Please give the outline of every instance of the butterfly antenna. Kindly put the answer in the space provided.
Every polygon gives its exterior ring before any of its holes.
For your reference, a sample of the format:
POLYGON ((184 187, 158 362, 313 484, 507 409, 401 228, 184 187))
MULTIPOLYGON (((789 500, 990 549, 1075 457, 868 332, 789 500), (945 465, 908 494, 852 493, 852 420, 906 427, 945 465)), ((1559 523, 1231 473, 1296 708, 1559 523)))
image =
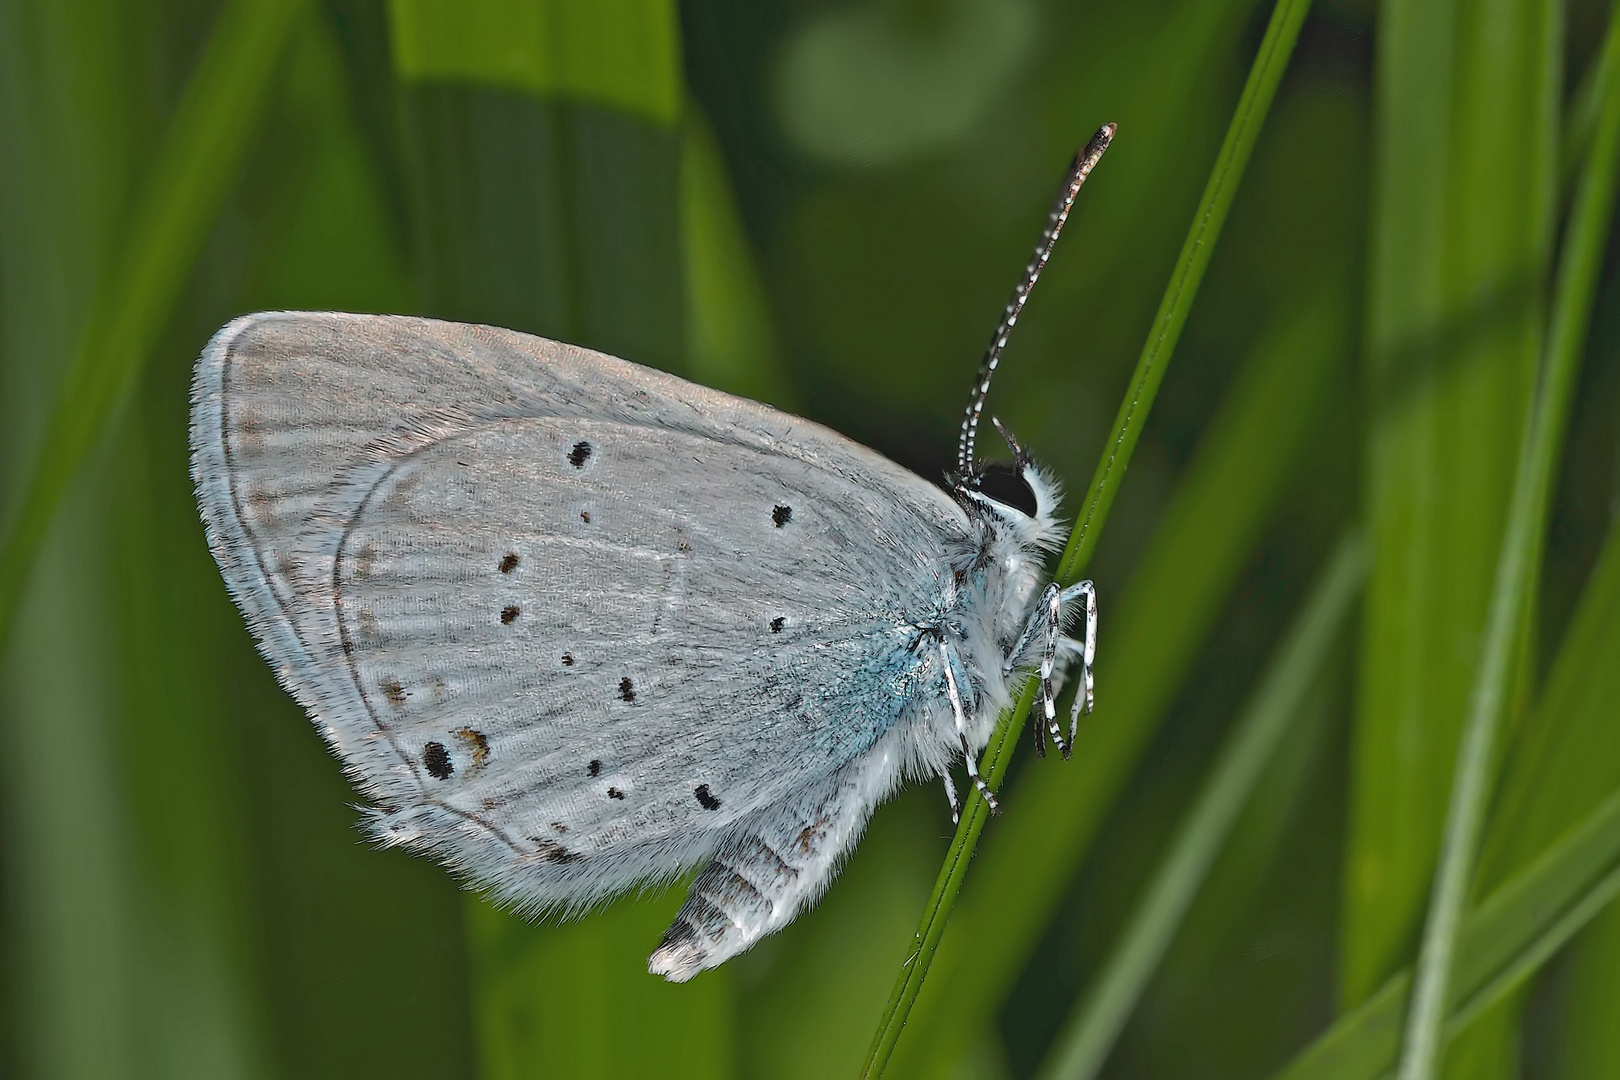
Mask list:
POLYGON ((1011 331, 1015 325, 1033 287, 1045 266, 1081 187, 1108 147, 1117 129, 1117 124, 1109 123, 1103 126, 1075 156, 1033 255, 1016 288, 991 339, 977 377, 959 434, 958 459, 958 475, 964 482, 977 475, 974 460, 977 431, 990 385, 1011 331))

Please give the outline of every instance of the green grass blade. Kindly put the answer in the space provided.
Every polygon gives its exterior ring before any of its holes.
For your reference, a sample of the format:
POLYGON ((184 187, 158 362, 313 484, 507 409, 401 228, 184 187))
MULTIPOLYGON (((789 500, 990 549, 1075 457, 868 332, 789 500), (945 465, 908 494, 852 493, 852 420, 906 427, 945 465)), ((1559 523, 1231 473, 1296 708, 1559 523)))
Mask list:
MULTIPOLYGON (((70 498, 55 522, 13 616, 27 626, 0 656, 0 736, 11 749, 0 763, 0 858, 5 886, 0 942, 5 988, 0 994, 0 1074, 126 1077, 139 1018, 123 988, 137 948, 126 931, 130 881, 118 858, 124 847, 108 756, 110 702, 117 699, 105 672, 116 656, 105 618, 85 621, 68 613, 106 604, 106 575, 92 572, 107 549, 91 498, 70 498)), ((51 1, 0 5, 0 403, 0 488, 8 496, 28 479, 23 456, 34 447, 91 305, 97 270, 110 256, 138 148, 117 137, 128 124, 130 54, 112 3, 51 1)))
POLYGON ((1564 184, 1566 196, 1571 194, 1581 174, 1581 165, 1590 149, 1607 95, 1609 80, 1614 77, 1613 61, 1606 50, 1600 50, 1580 79, 1567 107, 1560 143, 1560 176, 1564 184))
MULTIPOLYGON (((1620 694, 1620 668, 1613 663, 1614 642, 1620 639, 1620 532, 1612 532, 1550 671, 1547 686, 1508 765, 1481 859, 1480 876, 1492 890, 1530 865, 1553 864, 1545 853, 1597 814, 1620 786, 1620 761, 1612 751, 1613 703, 1620 694)), ((1409 1003, 1410 972, 1388 982, 1364 1005, 1340 1020, 1283 1074, 1291 1079, 1307 1077, 1376 1077, 1393 1068, 1399 1051, 1400 1027, 1409 1003)), ((1546 872, 1546 885, 1524 893, 1517 908, 1533 924, 1510 932, 1476 931, 1477 912, 1465 917, 1456 992, 1479 1005, 1478 977, 1469 973, 1475 966, 1503 971, 1513 967, 1509 957, 1531 955, 1525 940, 1538 935, 1552 942, 1557 934, 1535 922, 1537 909, 1553 914, 1575 908, 1568 898, 1604 876, 1612 855, 1600 842, 1582 858, 1564 858, 1561 869, 1546 872), (1553 877, 1569 874, 1569 880, 1555 888, 1553 877)), ((1606 966, 1595 981, 1607 993, 1612 985, 1612 967, 1606 966)), ((1603 921, 1614 922, 1612 909, 1603 921)))
POLYGON ((1620 665, 1613 662, 1620 635, 1620 530, 1611 530, 1548 674, 1545 687, 1504 765, 1500 792, 1495 801, 1480 862, 1480 882, 1489 889, 1522 866, 1620 786, 1620 737, 1614 726, 1614 702, 1620 701, 1620 665))
MULTIPOLYGON (((1515 988, 1620 892, 1620 794, 1607 799, 1581 824, 1520 873, 1494 891, 1461 921, 1451 1010, 1440 1037, 1452 1039, 1474 1018, 1515 988)), ((1411 986, 1410 970, 1404 970, 1388 980, 1358 1008, 1345 1015, 1276 1075, 1276 1080, 1376 1080, 1395 1068, 1401 1048, 1402 1020, 1407 1013, 1411 986)))
MULTIPOLYGON (((1524 441, 1488 618, 1486 636, 1464 736, 1459 749, 1439 866, 1422 945, 1400 1068, 1401 1080, 1431 1080, 1444 1056, 1441 1036, 1460 921, 1474 872, 1494 771, 1495 749, 1533 579, 1539 575, 1553 471, 1563 439, 1613 211, 1617 170, 1620 166, 1620 87, 1609 91, 1568 226, 1556 284, 1544 367, 1524 441)), ((1612 19, 1605 49, 1611 64, 1620 50, 1620 18, 1612 19)))
POLYGON ((1412 956, 1444 826, 1448 776, 1461 738, 1477 661, 1543 329, 1541 301, 1551 245, 1556 169, 1557 7, 1540 0, 1513 0, 1486 13, 1472 5, 1389 0, 1380 8, 1365 356, 1374 409, 1367 428, 1366 525, 1374 553, 1359 651, 1340 938, 1339 992, 1343 1007, 1355 1005, 1412 956))
MULTIPOLYGON (((1072 581, 1082 572, 1093 551, 1193 301, 1241 177, 1292 52, 1310 0, 1279 0, 1236 110, 1105 449, 1083 503, 1083 509, 1060 560, 1057 580, 1072 581)), ((862 1076, 877 1077, 883 1074, 930 967, 970 859, 989 812, 978 792, 970 792, 955 836, 915 936, 915 950, 900 973, 880 1021, 862 1076)), ((981 771, 992 788, 1000 785, 1032 698, 1032 686, 1002 721, 981 763, 981 771)))
POLYGON ((1620 1058, 1620 1031, 1613 1022, 1616 995, 1614 973, 1620 963, 1620 905, 1611 905, 1570 944, 1567 989, 1554 1029, 1565 1070, 1562 1075, 1570 1080, 1603 1080, 1612 1074, 1615 1061, 1620 1058))
POLYGON ((935 981, 925 992, 902 1050, 905 1075, 937 1075, 1000 1002, 1048 924, 1098 825, 1155 730, 1288 478, 1292 476, 1346 355, 1349 318, 1343 294, 1336 292, 1292 310, 1264 333, 1228 395, 1187 476, 1182 481, 1109 624, 1109 649, 1099 654, 1098 685, 1108 685, 1109 698, 1081 731, 1072 762, 1031 772, 1001 818, 996 842, 979 855, 980 868, 940 949, 935 981))
MULTIPOLYGON (((1546 688, 1505 761, 1501 791, 1494 803, 1479 871, 1480 884, 1488 888, 1514 872, 1620 786, 1620 731, 1616 731, 1614 702, 1620 699, 1620 665, 1613 662, 1620 639, 1620 530, 1612 530, 1549 672, 1546 688)), ((1554 1023, 1571 1078, 1609 1076, 1616 1053, 1614 972, 1620 965, 1620 910, 1611 907, 1573 945, 1567 988, 1554 1023)))
POLYGON ((24 583, 64 492, 104 429, 110 415, 143 370, 258 127, 272 74, 303 0, 239 0, 224 9, 173 118, 134 209, 128 231, 102 287, 75 360, 67 374, 20 504, 8 524, 0 551, 0 652, 4 651, 24 583))
POLYGON ((1083 508, 1060 559, 1056 576, 1061 583, 1076 580, 1088 564, 1200 285, 1229 210, 1309 10, 1309 0, 1278 0, 1153 324, 1083 503, 1083 508))
POLYGON ((784 371, 769 308, 716 136, 706 118, 693 106, 688 110, 681 153, 680 200, 681 238, 686 296, 686 339, 687 377, 701 384, 791 411, 794 406, 792 389, 784 371))
POLYGON ((670 0, 596 0, 588 4, 536 0, 388 0, 393 63, 401 76, 411 81, 458 82, 504 88, 521 94, 595 102, 665 127, 675 124, 681 112, 682 92, 678 10, 670 0))
POLYGON ((1295 622, 1284 632, 1281 648, 1213 766, 1199 796, 1185 814, 1180 829, 1119 944, 1060 1035, 1040 1075, 1051 1080, 1096 1077, 1198 890, 1274 751, 1295 717, 1341 630, 1365 576, 1365 553, 1358 535, 1343 540, 1295 622))

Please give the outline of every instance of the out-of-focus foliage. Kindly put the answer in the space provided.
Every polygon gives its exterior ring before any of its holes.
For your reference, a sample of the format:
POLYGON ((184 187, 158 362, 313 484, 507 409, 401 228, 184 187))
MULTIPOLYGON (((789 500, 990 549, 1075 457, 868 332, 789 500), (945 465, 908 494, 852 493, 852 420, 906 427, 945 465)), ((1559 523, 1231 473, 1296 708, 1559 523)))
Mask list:
MULTIPOLYGON (((16 594, 0 603, 0 1074, 21 1077, 829 1077, 857 1071, 951 833, 941 792, 913 789, 885 808, 819 908, 734 963, 677 987, 643 971, 678 893, 627 899, 578 923, 532 926, 492 910, 427 861, 364 847, 341 772, 257 655, 206 553, 185 470, 189 365, 210 333, 235 313, 274 307, 416 312, 497 323, 581 343, 805 412, 931 477, 950 465, 956 418, 978 358, 1072 151, 1104 120, 1121 124, 1015 334, 990 408, 1077 493, 1091 473, 1273 5, 1245 0, 840 0, 0 0, 0 561, 38 521, 16 594)), ((1349 1046, 1387 1068, 1422 921, 1566 213, 1596 116, 1593 70, 1608 3, 1319 0, 1309 17, 1092 565, 1104 613, 1091 755, 1066 763, 1021 752, 968 880, 891 1076, 1030 1077, 1125 934, 1226 741, 1347 527, 1365 524, 1370 590, 1227 831, 1103 1067, 1103 1076, 1246 1077, 1349 1046)), ((1620 775, 1620 541, 1620 274, 1605 266, 1578 386, 1456 981, 1497 990, 1448 1058, 1448 1076, 1606 1077, 1620 1030, 1620 921, 1606 903, 1620 775)))

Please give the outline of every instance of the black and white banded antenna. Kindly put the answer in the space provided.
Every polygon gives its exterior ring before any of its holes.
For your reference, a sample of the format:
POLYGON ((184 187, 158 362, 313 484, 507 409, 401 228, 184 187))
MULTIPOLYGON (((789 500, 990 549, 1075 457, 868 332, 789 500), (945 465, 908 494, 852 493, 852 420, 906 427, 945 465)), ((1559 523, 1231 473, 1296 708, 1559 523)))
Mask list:
POLYGON ((974 459, 977 431, 990 385, 1011 331, 1015 325, 1033 287, 1045 266, 1081 187, 1108 147, 1117 130, 1117 124, 1109 123, 1104 125, 1076 155, 1047 220, 1046 226, 994 333, 979 371, 959 434, 957 473, 960 483, 971 483, 977 475, 974 459))

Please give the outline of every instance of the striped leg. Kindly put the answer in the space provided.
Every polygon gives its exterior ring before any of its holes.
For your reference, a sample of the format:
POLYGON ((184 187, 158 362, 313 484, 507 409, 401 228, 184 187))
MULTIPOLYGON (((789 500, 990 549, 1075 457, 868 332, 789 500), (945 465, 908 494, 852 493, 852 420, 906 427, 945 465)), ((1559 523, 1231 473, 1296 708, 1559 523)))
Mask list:
POLYGON ((1055 697, 1053 687, 1053 673, 1057 657, 1058 641, 1061 632, 1062 596, 1055 584, 1049 584, 1043 596, 1043 604, 1046 621, 1046 639, 1040 667, 1041 701, 1045 721, 1054 745, 1067 761, 1072 752, 1070 744, 1063 739, 1056 717, 1055 697))
MULTIPOLYGON (((1094 679, 1093 672, 1098 626, 1097 600, 1093 583, 1087 579, 1061 591, 1055 584, 1049 584, 1032 612, 1018 641, 1004 661, 1004 671, 1010 673, 1019 663, 1037 635, 1044 630, 1046 638, 1039 671, 1041 682, 1040 704, 1053 742, 1067 759, 1072 755, 1072 745, 1077 733, 1079 715, 1092 712, 1094 701, 1094 679), (1071 713, 1067 742, 1062 736, 1055 717, 1055 682, 1061 684, 1065 667, 1075 659, 1081 660, 1081 684, 1077 689, 1071 713), (1077 601, 1084 601, 1084 637, 1078 642, 1061 635, 1062 611, 1077 601)), ((1038 722, 1035 731, 1036 750, 1044 756, 1043 728, 1038 722)))
POLYGON ((1027 621, 1023 632, 1004 662, 1004 672, 1011 672, 1037 635, 1043 633, 1045 638, 1039 673, 1041 687, 1040 702, 1044 726, 1038 721, 1034 730, 1035 747, 1038 755, 1045 757, 1045 735, 1048 731, 1054 744, 1067 760, 1072 750, 1062 736, 1056 717, 1053 675, 1057 660, 1059 639, 1061 635, 1062 610, 1066 595, 1054 582, 1047 585, 1027 621))
POLYGON ((982 796, 992 812, 999 812, 999 804, 994 794, 979 774, 976 759, 968 738, 968 720, 962 702, 955 675, 955 667, 950 647, 945 640, 941 640, 939 648, 943 666, 945 683, 964 757, 966 769, 969 779, 982 796))
POLYGON ((1064 591, 1063 600, 1064 604, 1084 599, 1084 637, 1078 648, 1078 654, 1081 661, 1081 683, 1076 692, 1071 710, 1069 738, 1071 745, 1076 737, 1079 718, 1082 713, 1090 714, 1094 706, 1094 682, 1093 667, 1095 656, 1098 627, 1098 612, 1095 589, 1092 582, 1087 579, 1064 591))

